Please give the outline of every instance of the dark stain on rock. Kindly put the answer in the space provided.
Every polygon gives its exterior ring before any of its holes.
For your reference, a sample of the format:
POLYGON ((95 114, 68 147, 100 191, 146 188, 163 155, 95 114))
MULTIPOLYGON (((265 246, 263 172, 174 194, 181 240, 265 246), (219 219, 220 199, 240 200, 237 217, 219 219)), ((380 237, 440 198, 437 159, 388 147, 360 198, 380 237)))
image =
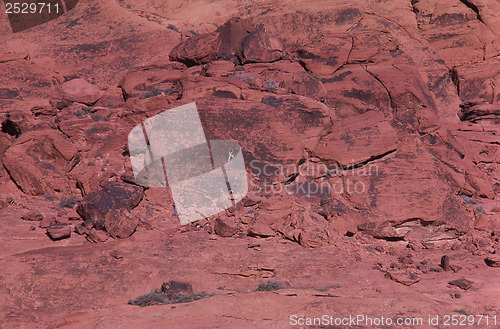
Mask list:
POLYGON ((354 89, 342 91, 342 95, 344 96, 361 100, 367 102, 369 102, 373 100, 373 95, 371 92, 353 88, 354 89))
POLYGON ((344 78, 352 74, 352 71, 346 71, 342 73, 331 78, 329 78, 321 79, 321 82, 324 83, 330 83, 342 81, 344 80, 344 78))
POLYGON ((468 16, 463 14, 464 13, 447 13, 438 16, 430 22, 434 24, 441 26, 445 26, 462 23, 467 22, 471 20, 468 16))
POLYGON ((348 8, 338 12, 335 16, 334 21, 336 25, 352 24, 357 19, 360 17, 360 13, 358 9, 354 8, 348 8))
POLYGON ((0 88, 0 99, 13 99, 18 97, 19 96, 19 92, 16 90, 9 89, 5 88, 0 88))
POLYGON ((212 96, 221 98, 234 99, 238 99, 238 98, 233 92, 224 90, 217 90, 212 93, 212 96))

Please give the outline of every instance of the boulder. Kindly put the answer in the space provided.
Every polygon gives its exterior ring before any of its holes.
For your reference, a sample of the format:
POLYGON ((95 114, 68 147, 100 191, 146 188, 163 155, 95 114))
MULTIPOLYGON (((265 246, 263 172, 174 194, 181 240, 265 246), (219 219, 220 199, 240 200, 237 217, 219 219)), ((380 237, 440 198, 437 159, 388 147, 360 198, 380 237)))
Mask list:
POLYGON ((316 248, 328 243, 329 237, 333 233, 327 221, 323 216, 305 209, 294 209, 289 216, 283 219, 282 225, 278 230, 288 238, 299 242, 302 246, 307 247, 316 248))
POLYGON ((230 59, 236 55, 240 52, 242 40, 249 35, 250 32, 254 29, 248 21, 244 19, 238 18, 233 18, 225 23, 225 24, 218 29, 219 36, 218 53, 219 57, 222 58, 230 59))
POLYGON ((129 211, 137 206, 143 198, 144 193, 144 189, 138 186, 122 182, 111 182, 100 190, 92 193, 85 197, 77 206, 76 210, 80 216, 84 219, 84 226, 88 229, 94 228, 100 230, 105 230, 113 237, 121 238, 130 236, 135 230, 139 220, 130 215, 129 211))
POLYGON ((191 66, 205 64, 213 61, 219 58, 218 51, 219 39, 219 35, 216 31, 211 33, 193 36, 173 48, 169 55, 170 60, 180 62, 188 66, 191 66))
POLYGON ((112 209, 106 214, 104 223, 105 229, 111 237, 116 238, 126 238, 132 235, 136 228, 139 223, 139 219, 128 211, 123 209, 118 210, 112 209))
POLYGON ((245 20, 235 18, 227 22, 217 30, 213 32, 192 36, 172 49, 169 56, 170 60, 180 62, 190 66, 205 64, 221 59, 230 59, 238 56, 241 63, 268 63, 276 61, 284 57, 285 51, 285 47, 282 40, 263 28, 254 28, 245 20))
POLYGON ((68 165, 73 158, 77 153, 77 149, 71 141, 59 132, 54 130, 42 130, 40 131, 30 131, 23 134, 5 151, 2 161, 11 178, 24 193, 34 195, 41 195, 45 193, 49 193, 53 194, 57 192, 68 194, 73 191, 73 187, 65 175, 71 169, 68 165))

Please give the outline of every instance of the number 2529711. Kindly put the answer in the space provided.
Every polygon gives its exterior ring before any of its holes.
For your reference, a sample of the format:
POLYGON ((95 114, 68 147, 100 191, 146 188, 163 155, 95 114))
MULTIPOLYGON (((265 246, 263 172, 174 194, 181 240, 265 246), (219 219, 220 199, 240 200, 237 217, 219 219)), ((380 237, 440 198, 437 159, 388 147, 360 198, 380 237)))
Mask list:
POLYGON ((5 3, 6 9, 6 14, 40 14, 44 11, 48 13, 59 13, 61 9, 58 3, 53 4, 49 3, 5 3))

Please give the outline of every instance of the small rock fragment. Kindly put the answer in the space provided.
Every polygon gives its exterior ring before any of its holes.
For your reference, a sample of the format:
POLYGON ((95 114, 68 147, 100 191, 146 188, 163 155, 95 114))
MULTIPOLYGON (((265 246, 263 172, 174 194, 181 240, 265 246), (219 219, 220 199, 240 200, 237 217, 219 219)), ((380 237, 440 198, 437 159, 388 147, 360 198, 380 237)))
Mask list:
POLYGON ((51 224, 47 229, 47 233, 52 240, 59 240, 63 239, 68 238, 71 236, 71 226, 66 224, 51 224))
POLYGON ((238 230, 238 226, 237 223, 227 218, 224 218, 218 217, 215 222, 214 228, 216 233, 220 236, 223 237, 230 237, 234 235, 235 235, 238 230))
POLYGON ((22 217, 23 220, 30 221, 41 221, 45 218, 44 217, 41 213, 35 212, 29 212, 29 213, 23 216, 22 217))
POLYGON ((387 276, 392 280, 407 286, 410 286, 420 281, 420 277, 418 275, 411 273, 404 273, 393 271, 387 271, 387 276))
POLYGON ((450 271, 451 269, 451 267, 449 261, 449 257, 446 255, 445 255, 441 257, 441 261, 440 266, 444 271, 450 271))
POLYGON ((36 116, 45 115, 49 116, 53 116, 57 114, 58 110, 54 107, 50 106, 36 106, 31 109, 32 114, 36 116))
POLYGON ((47 228, 51 225, 56 223, 56 219, 53 217, 48 217, 50 218, 45 218, 41 221, 39 223, 39 227, 42 228, 47 228))
POLYGON ((425 274, 429 272, 430 271, 429 267, 428 267, 425 265, 419 265, 418 264, 417 269, 423 273, 421 274, 425 274))
POLYGON ((106 242, 104 241, 108 240, 109 236, 105 231, 92 229, 88 232, 86 239, 87 238, 88 241, 97 243, 98 242, 106 242))
POLYGON ((111 256, 116 259, 122 259, 123 257, 123 253, 121 251, 117 250, 114 250, 110 252, 110 256, 111 256))
POLYGON ((88 234, 89 231, 90 230, 83 225, 81 224, 78 225, 76 225, 74 230, 75 232, 76 233, 80 235, 87 234, 88 234))
POLYGON ((167 281, 169 282, 164 282, 161 287, 162 292, 167 294, 168 298, 171 299, 175 298, 182 294, 193 294, 193 291, 192 286, 190 283, 174 281, 167 281))
POLYGON ((67 212, 66 216, 67 215, 68 220, 73 221, 77 221, 81 220, 81 218, 78 213, 77 213, 75 209, 71 209, 67 212))
POLYGON ((486 257, 484 261, 485 261, 486 265, 492 267, 500 267, 500 257, 492 255, 493 256, 490 256, 486 257))
POLYGON ((467 290, 472 286, 473 282, 469 280, 465 279, 456 279, 458 280, 453 280, 448 283, 451 285, 453 285, 458 287, 463 290, 467 290))

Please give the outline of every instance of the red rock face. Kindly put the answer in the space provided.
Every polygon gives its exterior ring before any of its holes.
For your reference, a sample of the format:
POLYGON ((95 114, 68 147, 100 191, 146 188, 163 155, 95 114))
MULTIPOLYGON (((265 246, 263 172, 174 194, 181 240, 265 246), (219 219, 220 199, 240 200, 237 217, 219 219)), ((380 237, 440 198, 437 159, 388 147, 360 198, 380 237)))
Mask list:
POLYGON ((500 220, 499 126, 500 122, 499 6, 496 1, 440 1, 344 2, 262 1, 251 5, 237 1, 127 1, 89 0, 66 2, 64 15, 42 17, 44 23, 20 32, 7 20, 0 20, 0 236, 3 246, 0 256, 0 322, 8 327, 155 327, 170 323, 172 328, 227 327, 289 327, 291 314, 317 316, 317 305, 342 317, 349 314, 422 316, 459 313, 497 315, 500 220), (130 130, 144 120, 165 111, 195 101, 207 140, 234 140, 242 147, 250 190, 242 202, 214 216, 181 227, 170 189, 136 186, 127 143, 130 130), (155 297, 162 299, 161 306, 131 311, 126 302, 146 293, 141 303, 153 306, 155 297), (173 299, 164 285, 178 281, 190 289, 177 290, 173 299), (163 304, 168 300, 191 302, 178 308, 163 304), (380 305, 393 305, 386 315, 380 305))

